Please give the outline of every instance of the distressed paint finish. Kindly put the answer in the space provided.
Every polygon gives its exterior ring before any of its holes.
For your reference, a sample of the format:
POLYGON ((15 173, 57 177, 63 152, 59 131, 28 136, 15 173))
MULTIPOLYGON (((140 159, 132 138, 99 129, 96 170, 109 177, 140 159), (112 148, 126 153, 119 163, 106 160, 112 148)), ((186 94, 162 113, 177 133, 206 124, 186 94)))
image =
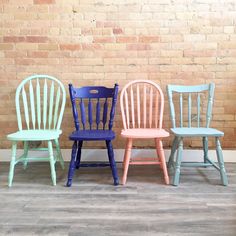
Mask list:
POLYGON ((74 88, 72 84, 69 84, 69 90, 72 107, 72 112, 74 120, 75 127, 75 131, 69 136, 70 140, 75 141, 72 148, 71 161, 70 166, 68 172, 68 178, 67 185, 69 188, 72 184, 72 180, 74 173, 75 169, 79 169, 81 167, 110 166, 111 168, 114 181, 114 185, 119 185, 119 180, 117 172, 113 149, 111 141, 115 138, 115 134, 113 130, 112 130, 115 113, 115 108, 117 100, 118 92, 118 86, 116 83, 113 88, 108 88, 100 86, 89 86, 78 88, 74 88), (80 163, 81 157, 81 152, 83 141, 98 141, 100 140, 105 141, 107 149, 109 162, 101 165, 100 163, 80 163), (81 108, 80 109, 81 119, 79 119, 77 107, 81 108), (79 101, 80 105, 78 106, 76 105, 76 101, 79 101), (109 107, 109 101, 111 104, 109 107), (88 104, 86 108, 86 104, 88 104))
POLYGON ((66 95, 63 84, 57 79, 51 76, 45 75, 34 75, 23 80, 17 88, 15 100, 16 104, 16 111, 19 131, 8 135, 7 139, 13 142, 12 149, 12 159, 9 174, 9 186, 12 186, 12 183, 14 171, 14 165, 22 161, 25 170, 29 161, 50 161, 52 179, 53 185, 56 185, 55 160, 59 160, 63 168, 64 162, 62 157, 58 140, 61 133, 60 128, 65 107, 66 95), (34 148, 34 150, 39 150, 48 151, 49 157, 29 157, 28 152, 30 149, 28 143, 30 141, 48 141, 48 148, 34 148), (24 154, 16 159, 16 143, 23 140, 24 144, 24 154), (57 158, 54 157, 53 150, 52 141, 55 142, 57 154, 57 158), (57 87, 56 98, 54 102, 54 91, 56 85, 57 87), (50 88, 49 102, 48 99, 48 85, 50 88), (41 90, 40 81, 43 86, 41 90), (22 113, 24 116, 25 120, 23 120, 22 113), (43 100, 41 103, 41 95, 43 100), (20 106, 22 102, 24 106, 20 106))
POLYGON ((223 137, 224 133, 216 129, 210 128, 210 122, 212 115, 212 109, 214 97, 214 90, 215 86, 213 83, 201 85, 193 86, 167 85, 167 92, 169 100, 171 121, 172 121, 172 126, 171 130, 175 137, 173 142, 170 156, 168 164, 168 167, 174 167, 173 185, 178 186, 179 182, 181 166, 189 166, 187 167, 196 166, 201 166, 203 167, 212 166, 221 172, 220 173, 223 186, 228 184, 227 176, 224 165, 223 157, 220 142, 219 137, 223 137), (183 140, 184 137, 202 137, 203 148, 204 156, 203 154, 204 163, 182 163, 183 140), (211 136, 216 138, 216 149, 218 161, 218 165, 208 157, 208 140, 211 136), (206 91, 207 95, 207 108, 205 118, 205 124, 201 124, 201 93, 206 91), (177 126, 176 117, 177 113, 175 107, 173 96, 174 93, 178 93, 180 97, 179 101, 180 105, 180 127, 177 126), (188 97, 188 103, 187 101, 188 109, 188 119, 187 121, 188 127, 184 127, 185 123, 183 119, 183 94, 186 94, 188 97), (196 100, 197 108, 196 118, 197 118, 196 127, 193 126, 192 109, 192 95, 196 94, 197 96, 196 100), (177 149, 178 150, 175 163, 174 160, 174 155, 177 149))
POLYGON ((120 98, 120 102, 123 125, 124 128, 121 133, 122 137, 127 139, 126 143, 126 147, 124 157, 123 165, 124 167, 122 183, 125 184, 127 179, 128 169, 130 164, 136 165, 151 164, 157 165, 161 165, 164 175, 165 183, 169 185, 169 179, 168 172, 166 166, 162 143, 161 139, 169 136, 169 133, 162 129, 162 125, 164 106, 164 96, 162 91, 160 87, 155 83, 151 81, 147 80, 135 80, 125 85, 121 92, 120 98), (148 159, 148 158, 131 158, 131 154, 132 146, 133 139, 148 139, 148 138, 156 140, 155 141, 157 153, 157 158, 148 159), (136 128, 136 123, 138 124, 136 128), (136 106, 133 104, 137 104, 136 106))

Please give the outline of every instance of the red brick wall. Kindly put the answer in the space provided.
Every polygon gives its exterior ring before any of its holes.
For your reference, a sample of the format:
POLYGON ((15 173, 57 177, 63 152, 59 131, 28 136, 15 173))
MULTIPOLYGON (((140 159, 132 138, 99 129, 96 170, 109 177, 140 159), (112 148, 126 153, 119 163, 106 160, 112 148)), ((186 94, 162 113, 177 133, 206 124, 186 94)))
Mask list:
MULTIPOLYGON (((116 82, 120 84, 120 88, 130 80, 139 79, 150 79, 160 84, 164 91, 167 84, 194 84, 216 82, 216 91, 212 126, 224 131, 223 148, 236 148, 236 26, 236 4, 235 0, 134 0, 0 0, 0 128, 0 148, 7 148, 11 145, 6 139, 6 134, 17 129, 14 102, 15 90, 20 81, 27 76, 36 73, 45 73, 58 77, 66 87, 69 81, 77 86, 88 85, 102 85, 111 86, 116 82)), ((62 128, 64 132, 61 141, 62 148, 70 148, 71 144, 66 138, 73 128, 69 99, 67 99, 67 106, 62 128)), ((115 148, 124 148, 124 141, 120 136, 121 122, 118 105, 115 127, 117 138, 114 144, 115 148)), ((165 127, 170 128, 168 106, 165 108, 165 127)), ((202 143, 194 139, 192 142, 188 141, 188 146, 197 147, 202 143)), ((104 147, 102 143, 95 143, 89 146, 104 147)), ((165 142, 165 147, 169 146, 170 139, 165 142)), ((148 142, 146 146, 153 146, 153 142, 148 142)))

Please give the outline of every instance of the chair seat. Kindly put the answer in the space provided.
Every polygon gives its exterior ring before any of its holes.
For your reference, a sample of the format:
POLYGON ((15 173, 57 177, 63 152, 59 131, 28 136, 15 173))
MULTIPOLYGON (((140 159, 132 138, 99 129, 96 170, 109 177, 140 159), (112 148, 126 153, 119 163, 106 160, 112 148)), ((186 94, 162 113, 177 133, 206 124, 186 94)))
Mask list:
POLYGON ((70 136, 69 137, 70 140, 82 140, 113 140, 115 138, 115 134, 114 131, 110 130, 80 130, 72 132, 70 136))
POLYGON ((23 130, 7 135, 7 139, 13 141, 36 141, 51 140, 58 139, 59 137, 62 132, 61 130, 23 130))
POLYGON ((205 128, 199 127, 201 128, 171 128, 172 134, 173 132, 176 136, 185 137, 191 136, 194 137, 203 137, 212 136, 217 137, 224 136, 224 133, 216 129, 210 128, 205 128))
POLYGON ((121 133, 122 136, 128 138, 159 138, 168 137, 169 135, 169 133, 163 129, 147 128, 140 128, 134 129, 136 128, 132 129, 134 128, 130 129, 122 130, 121 133))

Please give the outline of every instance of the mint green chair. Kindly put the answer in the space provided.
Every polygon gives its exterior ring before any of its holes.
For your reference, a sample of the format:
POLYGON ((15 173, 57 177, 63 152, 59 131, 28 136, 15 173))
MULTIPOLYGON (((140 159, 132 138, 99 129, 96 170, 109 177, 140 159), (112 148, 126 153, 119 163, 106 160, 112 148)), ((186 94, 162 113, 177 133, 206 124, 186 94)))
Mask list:
POLYGON ((219 170, 221 177, 222 184, 227 186, 228 182, 224 164, 222 151, 220 143, 220 138, 225 134, 217 129, 210 128, 210 122, 212 114, 212 109, 215 85, 212 83, 207 84, 194 86, 188 86, 168 85, 167 87, 170 109, 172 125, 171 131, 174 135, 168 167, 174 167, 173 185, 176 186, 179 184, 180 172, 181 166, 204 166, 202 167, 212 166, 219 170), (191 162, 186 163, 182 162, 183 142, 183 138, 189 138, 192 137, 198 137, 202 138, 203 148, 203 162, 191 162), (215 138, 216 150, 218 165, 208 157, 208 138, 211 137, 215 138), (177 152, 176 158, 174 161, 174 157, 176 150, 177 152))
POLYGON ((56 177, 55 164, 57 160, 59 160, 62 168, 64 168, 64 164, 58 140, 60 135, 62 132, 60 128, 64 111, 66 99, 66 93, 63 84, 57 79, 51 76, 45 75, 34 75, 27 78, 21 82, 17 89, 15 98, 17 119, 18 123, 18 131, 7 136, 8 140, 12 141, 12 156, 9 173, 8 186, 12 186, 12 184, 14 173, 14 168, 17 163, 22 162, 25 170, 29 161, 50 161, 52 183, 56 186, 56 177), (49 157, 29 157, 28 152, 30 150, 48 151, 49 157), (20 157, 16 158, 17 143, 21 141, 24 145, 24 152, 20 157), (34 141, 46 143, 46 148, 30 148, 29 142, 33 143, 34 141), (53 144, 55 144, 56 152, 53 151, 53 144))

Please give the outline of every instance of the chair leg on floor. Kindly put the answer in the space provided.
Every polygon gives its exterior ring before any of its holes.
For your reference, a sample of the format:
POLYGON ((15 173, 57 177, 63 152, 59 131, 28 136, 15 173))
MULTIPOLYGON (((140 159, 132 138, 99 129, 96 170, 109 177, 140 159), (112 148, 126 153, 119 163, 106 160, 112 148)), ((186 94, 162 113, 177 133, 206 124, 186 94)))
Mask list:
POLYGON ((75 167, 76 157, 77 145, 77 141, 74 141, 72 148, 71 157, 71 158, 68 174, 67 187, 70 187, 72 185, 72 181, 75 169, 76 165, 75 167))
POLYGON ((174 155, 176 151, 179 141, 178 137, 175 137, 173 141, 170 155, 167 166, 169 168, 173 165, 174 159, 174 155))
POLYGON ((8 186, 11 187, 12 185, 12 183, 14 175, 14 170, 16 158, 17 142, 13 142, 12 145, 12 157, 10 165, 9 175, 8 180, 8 186))
POLYGON ((29 147, 28 148, 29 144, 28 146, 28 141, 24 141, 24 157, 23 168, 26 169, 27 167, 27 163, 28 165, 27 160, 27 159, 29 147))
POLYGON ((62 169, 66 168, 64 166, 64 162, 61 152, 60 146, 57 138, 55 141, 55 142, 57 153, 58 158, 62 169))
POLYGON ((228 185, 228 181, 225 168, 224 163, 222 150, 220 142, 219 137, 216 137, 215 142, 216 140, 216 149, 217 157, 220 169, 221 180, 223 185, 226 186, 228 185))
POLYGON ((174 186, 178 186, 179 182, 180 174, 181 163, 182 159, 183 145, 183 139, 181 138, 179 142, 178 150, 175 166, 175 171, 173 180, 173 184, 174 186))
POLYGON ((106 141, 107 150, 110 164, 111 170, 112 168, 112 173, 114 181, 114 185, 118 185, 119 183, 119 179, 117 171, 116 164, 114 157, 114 153, 111 141, 109 140, 110 141, 106 141))
POLYGON ((76 169, 79 169, 80 165, 81 157, 81 151, 83 143, 83 141, 79 141, 78 146, 77 154, 76 161, 76 169))
POLYGON ((126 148, 124 158, 123 165, 124 169, 123 172, 122 184, 125 185, 127 179, 127 175, 129 166, 130 159, 132 146, 132 139, 128 139, 126 144, 126 148))
POLYGON ((167 169, 166 164, 165 156, 164 153, 162 141, 158 139, 155 139, 156 147, 157 155, 159 156, 161 163, 161 165, 163 170, 165 182, 168 186, 169 183, 169 178, 167 169))
POLYGON ((54 187, 56 184, 56 177, 55 164, 55 160, 53 154, 53 150, 52 141, 48 141, 48 145, 49 157, 50 161, 51 175, 52 180, 54 187))
POLYGON ((204 158, 204 163, 207 163, 208 155, 208 138, 207 137, 203 137, 203 144, 204 158))

